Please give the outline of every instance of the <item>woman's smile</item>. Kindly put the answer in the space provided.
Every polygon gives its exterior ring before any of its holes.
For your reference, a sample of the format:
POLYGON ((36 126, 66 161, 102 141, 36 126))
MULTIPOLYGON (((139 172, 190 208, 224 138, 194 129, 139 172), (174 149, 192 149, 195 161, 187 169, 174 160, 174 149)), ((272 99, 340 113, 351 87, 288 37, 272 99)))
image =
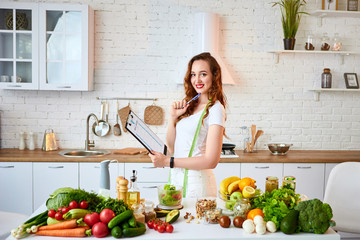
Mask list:
POLYGON ((203 88, 204 86, 204 84, 195 84, 196 88, 199 89, 203 88))

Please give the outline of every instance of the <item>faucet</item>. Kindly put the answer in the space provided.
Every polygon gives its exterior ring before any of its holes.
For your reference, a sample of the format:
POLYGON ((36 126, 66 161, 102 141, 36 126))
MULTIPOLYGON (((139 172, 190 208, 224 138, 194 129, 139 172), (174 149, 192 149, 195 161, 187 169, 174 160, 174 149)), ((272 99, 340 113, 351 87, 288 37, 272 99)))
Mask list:
POLYGON ((92 113, 90 113, 87 118, 86 133, 85 150, 85 151, 89 151, 91 147, 95 147, 95 143, 94 140, 90 141, 89 138, 89 121, 92 115, 95 119, 98 126, 99 125, 99 121, 96 115, 92 113))

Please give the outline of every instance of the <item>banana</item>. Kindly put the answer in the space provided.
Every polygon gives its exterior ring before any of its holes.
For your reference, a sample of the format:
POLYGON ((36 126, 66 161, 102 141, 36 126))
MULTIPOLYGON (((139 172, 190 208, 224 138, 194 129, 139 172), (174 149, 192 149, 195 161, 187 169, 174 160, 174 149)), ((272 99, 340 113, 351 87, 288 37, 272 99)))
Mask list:
POLYGON ((232 182, 240 180, 240 178, 236 176, 231 176, 233 177, 229 177, 222 180, 219 187, 220 187, 220 193, 225 194, 229 194, 228 191, 228 187, 232 182))
POLYGON ((227 189, 228 189, 228 193, 231 194, 235 191, 239 189, 239 182, 242 180, 237 180, 235 181, 230 184, 229 185, 227 189))

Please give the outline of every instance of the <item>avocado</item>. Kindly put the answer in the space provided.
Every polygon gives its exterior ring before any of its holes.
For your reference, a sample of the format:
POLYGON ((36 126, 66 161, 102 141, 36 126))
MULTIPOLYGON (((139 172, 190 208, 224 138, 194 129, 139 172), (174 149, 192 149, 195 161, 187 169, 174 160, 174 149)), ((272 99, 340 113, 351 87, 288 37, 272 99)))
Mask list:
POLYGON ((156 216, 157 218, 164 217, 170 212, 170 210, 156 209, 154 209, 156 213, 156 216))
POLYGON ((298 221, 299 211, 295 210, 290 210, 290 212, 285 216, 281 222, 280 226, 280 230, 284 233, 287 234, 291 234, 295 233, 298 225, 298 221))
POLYGON ((170 224, 174 223, 174 222, 179 218, 180 214, 179 210, 175 209, 176 210, 172 210, 166 215, 165 222, 166 222, 170 224))

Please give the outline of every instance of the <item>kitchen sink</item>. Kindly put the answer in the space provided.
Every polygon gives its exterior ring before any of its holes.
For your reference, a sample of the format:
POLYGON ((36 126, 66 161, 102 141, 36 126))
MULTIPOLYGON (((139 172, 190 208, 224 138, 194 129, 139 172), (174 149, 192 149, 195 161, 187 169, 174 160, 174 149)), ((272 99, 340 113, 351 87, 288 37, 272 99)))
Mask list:
POLYGON ((100 157, 111 153, 110 151, 106 150, 85 150, 81 149, 83 150, 64 150, 59 152, 59 155, 66 157, 100 157))

